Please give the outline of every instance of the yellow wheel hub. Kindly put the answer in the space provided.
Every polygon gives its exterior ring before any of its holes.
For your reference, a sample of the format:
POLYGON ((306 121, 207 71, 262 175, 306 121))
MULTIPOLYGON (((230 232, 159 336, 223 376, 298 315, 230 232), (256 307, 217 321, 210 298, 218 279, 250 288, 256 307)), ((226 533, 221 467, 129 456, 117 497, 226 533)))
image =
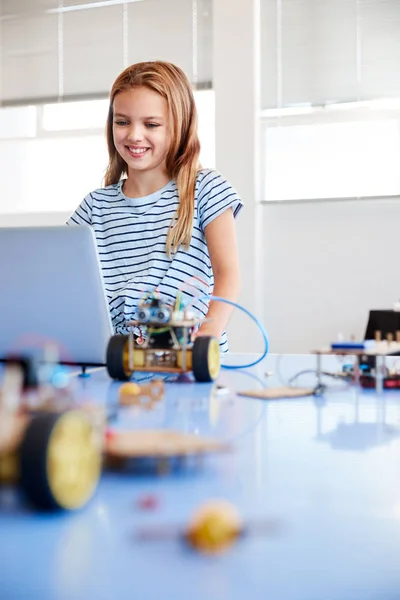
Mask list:
POLYGON ((86 416, 77 411, 71 411, 60 416, 53 429, 48 444, 46 465, 48 482, 52 495, 59 506, 66 509, 76 509, 83 505, 89 500, 95 489, 100 474, 101 464, 101 456, 98 438, 91 422, 86 416))
POLYGON ((123 365, 123 369, 128 378, 132 376, 132 370, 130 367, 130 359, 129 344, 129 340, 127 339, 125 344, 124 347, 122 358, 123 365))
POLYGON ((208 351, 208 358, 207 356, 208 363, 208 367, 211 378, 214 380, 216 379, 220 371, 220 351, 218 339, 214 338, 210 340, 208 351))

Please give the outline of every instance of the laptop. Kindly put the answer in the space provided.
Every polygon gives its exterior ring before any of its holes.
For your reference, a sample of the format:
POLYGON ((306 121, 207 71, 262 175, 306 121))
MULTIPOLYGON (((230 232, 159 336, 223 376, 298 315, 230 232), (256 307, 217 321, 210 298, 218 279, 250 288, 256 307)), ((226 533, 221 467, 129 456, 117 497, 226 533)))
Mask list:
POLYGON ((11 355, 22 354, 28 350, 49 347, 57 348, 60 363, 96 366, 105 364, 107 344, 114 332, 112 324, 93 230, 87 226, 63 226, 45 227, 12 227, 0 228, 0 361, 11 355))

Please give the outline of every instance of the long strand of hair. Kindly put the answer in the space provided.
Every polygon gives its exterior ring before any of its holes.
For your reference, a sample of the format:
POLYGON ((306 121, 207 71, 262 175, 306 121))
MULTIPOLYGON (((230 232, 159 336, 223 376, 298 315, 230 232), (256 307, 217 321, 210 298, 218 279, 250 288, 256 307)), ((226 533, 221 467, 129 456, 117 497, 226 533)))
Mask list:
MULTIPOLYGON (((179 199, 179 206, 175 216, 171 221, 167 237, 166 248, 166 252, 169 257, 177 251, 181 245, 187 251, 191 243, 194 215, 194 204, 196 181, 198 172, 201 167, 199 163, 200 147, 197 131, 197 114, 193 97, 189 101, 192 105, 189 109, 190 119, 185 137, 178 142, 179 148, 175 156, 172 167, 172 172, 178 189, 179 199)), ((177 140, 181 132, 177 132, 177 140)))
POLYGON ((106 126, 106 135, 109 157, 109 161, 104 178, 104 185, 108 186, 119 182, 123 174, 127 174, 127 166, 125 162, 115 149, 113 134, 113 107, 111 102, 109 109, 109 113, 106 126))

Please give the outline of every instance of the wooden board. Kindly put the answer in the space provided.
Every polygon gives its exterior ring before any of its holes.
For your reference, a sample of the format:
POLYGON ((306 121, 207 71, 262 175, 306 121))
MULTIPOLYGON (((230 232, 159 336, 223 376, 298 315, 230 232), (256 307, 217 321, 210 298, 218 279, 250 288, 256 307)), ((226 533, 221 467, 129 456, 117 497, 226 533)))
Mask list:
POLYGON ((221 452, 230 450, 230 445, 213 439, 205 438, 196 435, 166 430, 134 430, 132 431, 115 431, 108 435, 106 439, 104 451, 106 455, 117 458, 171 457, 194 455, 216 452, 221 452))
POLYGON ((240 396, 253 397, 261 399, 272 399, 291 398, 309 396, 314 394, 314 388, 301 388, 285 386, 280 386, 282 387, 268 388, 257 390, 252 390, 235 392, 240 396))
POLYGON ((180 327, 190 328, 197 325, 206 320, 201 318, 196 318, 190 320, 170 321, 166 323, 154 323, 156 322, 143 323, 139 321, 128 321, 124 324, 127 326, 138 326, 145 327, 149 329, 179 328, 180 327))

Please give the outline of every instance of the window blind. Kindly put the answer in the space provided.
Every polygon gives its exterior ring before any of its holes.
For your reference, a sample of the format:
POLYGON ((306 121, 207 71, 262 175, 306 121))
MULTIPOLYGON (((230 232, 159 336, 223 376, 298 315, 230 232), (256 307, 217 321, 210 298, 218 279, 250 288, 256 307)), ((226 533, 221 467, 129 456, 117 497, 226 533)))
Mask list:
POLYGON ((288 107, 302 105, 321 105, 400 96, 400 0, 261 0, 261 38, 262 56, 261 61, 262 109, 288 107))
POLYGON ((0 102, 5 105, 44 101, 49 102, 61 99, 98 97, 107 95, 117 74, 130 64, 143 60, 153 60, 158 59, 171 61, 183 68, 196 87, 210 87, 212 80, 212 50, 211 46, 212 22, 211 0, 92 0, 0 0, 0 102))

